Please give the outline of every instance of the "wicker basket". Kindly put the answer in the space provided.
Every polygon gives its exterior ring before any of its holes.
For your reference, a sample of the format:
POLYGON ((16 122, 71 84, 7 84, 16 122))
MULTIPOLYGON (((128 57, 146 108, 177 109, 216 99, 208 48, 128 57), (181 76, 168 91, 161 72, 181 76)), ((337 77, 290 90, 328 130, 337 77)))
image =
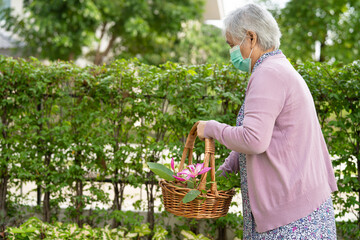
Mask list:
MULTIPOLYGON (((165 180, 160 180, 159 184, 162 189, 163 199, 163 203, 167 211, 176 215, 185 217, 198 219, 211 218, 218 218, 226 215, 228 211, 232 198, 235 193, 234 189, 226 191, 218 191, 215 179, 215 159, 214 155, 215 151, 214 139, 205 139, 205 148, 204 167, 208 167, 210 158, 211 174, 211 181, 212 181, 210 190, 207 190, 207 194, 202 194, 192 201, 185 204, 182 201, 183 197, 192 189, 176 186, 177 182, 169 182, 165 180)), ((188 157, 188 161, 189 165, 192 164, 192 158, 194 145, 197 134, 197 127, 198 123, 195 123, 190 132, 187 139, 179 168, 179 173, 183 169, 186 157, 188 157)), ((199 186, 199 190, 205 190, 207 172, 202 175, 199 186)))

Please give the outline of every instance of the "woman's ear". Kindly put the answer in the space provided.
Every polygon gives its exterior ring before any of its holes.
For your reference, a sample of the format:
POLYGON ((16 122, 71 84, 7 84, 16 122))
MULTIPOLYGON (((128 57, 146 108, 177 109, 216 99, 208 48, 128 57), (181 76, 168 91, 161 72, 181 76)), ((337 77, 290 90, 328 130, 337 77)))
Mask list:
POLYGON ((257 34, 255 32, 251 31, 247 31, 247 34, 250 38, 251 43, 251 47, 254 48, 257 42, 257 34))

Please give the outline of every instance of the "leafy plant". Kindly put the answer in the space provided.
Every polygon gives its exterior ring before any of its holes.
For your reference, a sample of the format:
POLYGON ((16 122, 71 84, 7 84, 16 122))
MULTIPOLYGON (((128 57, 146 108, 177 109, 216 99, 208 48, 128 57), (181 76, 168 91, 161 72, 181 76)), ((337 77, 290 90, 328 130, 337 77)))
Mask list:
POLYGON ((134 229, 136 227, 141 227, 141 222, 143 222, 144 217, 135 212, 129 211, 116 211, 116 210, 111 213, 111 217, 116 219, 120 224, 120 226, 124 227, 130 230, 134 229))
MULTIPOLYGON (((118 210, 125 198, 120 191, 127 186, 138 187, 145 185, 146 195, 144 203, 137 202, 138 209, 145 210, 149 213, 146 219, 151 230, 155 227, 154 208, 158 196, 156 180, 153 173, 147 169, 145 162, 158 163, 162 160, 180 156, 189 130, 195 121, 212 119, 233 125, 247 86, 247 75, 234 71, 230 65, 206 65, 188 66, 169 62, 158 67, 141 64, 136 60, 121 60, 109 65, 80 68, 71 63, 58 62, 45 66, 35 59, 25 60, 0 56, 0 116, 0 179, 0 222, 2 229, 11 223, 10 218, 16 219, 16 203, 9 193, 11 187, 19 187, 21 182, 36 181, 43 194, 52 197, 38 200, 38 210, 46 205, 51 209, 51 221, 59 218, 59 206, 70 199, 70 205, 67 209, 66 220, 77 219, 85 224, 94 224, 94 216, 100 211, 91 210, 88 217, 80 211, 98 204, 110 204, 109 198, 103 188, 103 182, 111 182, 114 193, 113 210, 118 210), (50 206, 43 202, 49 199, 50 206)), ((333 196, 337 217, 352 213, 357 218, 355 222, 349 222, 349 226, 355 226, 360 220, 359 193, 359 149, 360 137, 359 125, 360 61, 344 66, 337 63, 331 65, 309 62, 295 65, 295 69, 303 76, 313 96, 319 119, 333 162, 339 190, 333 196)), ((225 179, 217 175, 218 188, 225 190, 240 182, 230 174, 225 179)), ((216 170, 230 152, 216 141, 216 170)), ((204 142, 197 141, 194 150, 194 162, 200 162, 204 142)), ((168 176, 175 175, 169 170, 168 176)), ((347 232, 352 228, 343 227, 347 232)))
POLYGON ((225 216, 217 219, 212 219, 206 220, 207 222, 206 226, 207 232, 209 235, 214 237, 217 235, 223 239, 228 239, 227 231, 228 229, 233 232, 236 237, 240 239, 242 239, 243 235, 243 218, 241 212, 237 213, 229 213, 225 216))
POLYGON ((168 181, 174 181, 175 179, 175 178, 172 171, 170 169, 163 165, 158 163, 149 162, 147 163, 151 171, 152 171, 159 176, 159 177, 164 179, 168 181))
POLYGON ((210 240, 210 239, 206 237, 202 234, 199 234, 197 235, 190 231, 182 230, 181 233, 184 237, 184 239, 189 240, 210 240))
POLYGON ((76 60, 79 56, 84 55, 83 48, 87 46, 92 50, 86 55, 96 64, 100 65, 110 55, 126 58, 137 56, 150 63, 157 64, 165 62, 168 58, 174 45, 178 44, 178 34, 181 30, 183 22, 201 18, 204 5, 204 0, 153 1, 149 2, 140 0, 124 1, 101 0, 69 1, 60 1, 50 4, 47 0, 29 1, 24 6, 24 15, 17 15, 8 9, 0 14, 6 18, 2 26, 18 35, 25 44, 26 53, 45 59, 55 60, 59 59, 66 60, 76 60), (103 44, 107 45, 105 49, 100 48, 103 44), (55 36, 50 38, 47 36, 55 36))
POLYGON ((217 171, 216 174, 216 181, 218 189, 219 190, 227 191, 233 188, 239 188, 240 186, 240 174, 238 173, 229 173, 225 172, 225 176, 224 174, 223 176, 221 171, 217 171))
POLYGON ((158 225, 155 225, 154 232, 155 232, 152 238, 154 240, 165 240, 167 235, 168 235, 168 231, 167 231, 162 227, 158 225))
MULTIPOLYGON (((103 228, 92 228, 88 225, 84 224, 83 228, 79 228, 77 224, 72 224, 57 222, 53 224, 45 223, 38 219, 34 217, 28 219, 25 223, 18 227, 10 227, 5 230, 8 235, 8 239, 12 240, 13 239, 29 240, 36 239, 100 239, 108 240, 117 239, 137 239, 143 236, 148 236, 151 232, 147 224, 143 224, 136 226, 131 230, 123 227, 119 228, 110 229, 108 225, 103 228)), ((157 228, 157 236, 166 236, 162 228, 157 228)))
POLYGON ((360 239, 360 231, 358 228, 358 223, 353 221, 345 222, 347 221, 336 222, 337 232, 339 239, 360 239))
POLYGON ((183 203, 187 203, 192 201, 200 195, 202 191, 198 191, 199 185, 199 181, 198 177, 203 174, 207 172, 212 168, 208 167, 204 167, 204 163, 193 165, 188 165, 185 169, 180 172, 176 173, 174 165, 174 158, 172 158, 171 165, 172 171, 163 165, 162 164, 149 162, 148 165, 151 171, 168 181, 173 181, 175 185, 186 187, 182 184, 179 184, 175 179, 181 182, 187 182, 186 186, 192 189, 186 194, 182 200, 183 203))

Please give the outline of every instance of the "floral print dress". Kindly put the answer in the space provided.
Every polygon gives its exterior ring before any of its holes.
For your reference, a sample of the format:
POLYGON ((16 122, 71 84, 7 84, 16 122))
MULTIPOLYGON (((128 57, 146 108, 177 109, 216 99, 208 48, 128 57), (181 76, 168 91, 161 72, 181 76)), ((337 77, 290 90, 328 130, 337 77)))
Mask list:
MULTIPOLYGON (((246 154, 239 153, 239 164, 241 179, 241 190, 243 202, 243 216, 244 222, 243 239, 260 240, 285 239, 332 239, 330 240, 336 239, 336 231, 334 214, 334 210, 331 197, 322 204, 322 205, 309 215, 289 224, 266 232, 260 233, 256 232, 255 228, 256 226, 254 218, 252 214, 249 200, 247 179, 246 162, 246 154)), ((261 64, 263 60, 270 56, 282 53, 278 50, 265 54, 260 57, 254 65, 253 73, 257 66, 261 64)), ((243 103, 236 120, 236 126, 240 126, 243 124, 244 114, 244 105, 243 103)))

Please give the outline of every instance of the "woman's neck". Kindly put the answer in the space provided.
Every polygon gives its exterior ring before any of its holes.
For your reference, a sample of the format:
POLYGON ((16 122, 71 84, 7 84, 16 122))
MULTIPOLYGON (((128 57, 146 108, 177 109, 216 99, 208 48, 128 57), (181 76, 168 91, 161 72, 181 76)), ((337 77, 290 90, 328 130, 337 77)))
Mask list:
POLYGON ((251 69, 252 71, 255 64, 260 57, 266 53, 274 51, 275 48, 273 47, 269 49, 264 51, 260 47, 256 46, 253 51, 251 65, 251 69))

